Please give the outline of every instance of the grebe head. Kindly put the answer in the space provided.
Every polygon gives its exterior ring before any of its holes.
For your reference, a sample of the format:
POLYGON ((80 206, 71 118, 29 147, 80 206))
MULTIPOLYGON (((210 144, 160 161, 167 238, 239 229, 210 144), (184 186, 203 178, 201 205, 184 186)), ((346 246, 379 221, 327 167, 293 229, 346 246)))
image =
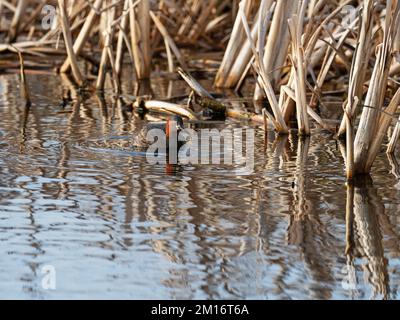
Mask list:
POLYGON ((177 115, 173 117, 173 121, 175 122, 177 130, 178 130, 178 132, 182 130, 184 130, 184 125, 182 117, 181 117, 177 115))
POLYGON ((166 136, 169 137, 170 135, 170 130, 175 126, 178 136, 180 132, 185 129, 182 117, 181 117, 177 115, 167 120, 166 129, 166 136))

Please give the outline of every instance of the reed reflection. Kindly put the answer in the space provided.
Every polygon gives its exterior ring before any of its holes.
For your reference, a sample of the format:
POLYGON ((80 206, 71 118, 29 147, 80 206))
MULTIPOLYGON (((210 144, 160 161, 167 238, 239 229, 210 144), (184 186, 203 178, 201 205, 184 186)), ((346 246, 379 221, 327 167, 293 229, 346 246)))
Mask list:
POLYGON ((346 224, 346 254, 348 258, 348 264, 353 266, 353 260, 359 257, 365 257, 366 263, 362 266, 365 280, 372 288, 372 298, 380 297, 384 299, 389 298, 389 291, 388 262, 384 255, 383 240, 380 224, 379 217, 385 215, 385 208, 382 199, 374 185, 370 176, 356 178, 354 184, 348 184, 347 189, 346 224))
POLYGON ((23 110, 23 114, 21 123, 20 128, 20 153, 24 153, 25 149, 25 145, 27 137, 26 134, 27 125, 30 112, 31 106, 32 105, 28 104, 24 106, 23 110))
MULTIPOLYGON (((43 79, 40 90, 53 89, 51 99, 44 95, 34 99, 32 109, 23 109, 13 85, 6 94, 7 103, 0 105, 2 120, 0 124, 1 138, 7 146, 2 149, 1 165, 0 230, 3 234, 0 249, 11 253, 0 266, 0 271, 16 265, 33 267, 23 273, 15 268, 13 284, 20 285, 22 277, 29 291, 23 297, 39 293, 40 265, 52 261, 87 261, 97 269, 89 274, 82 266, 71 263, 68 271, 79 276, 82 282, 61 293, 67 295, 73 290, 78 296, 87 276, 97 278, 92 293, 118 288, 128 293, 144 290, 162 291, 168 298, 319 298, 324 299, 344 296, 334 270, 343 254, 343 226, 344 200, 341 163, 335 160, 338 150, 318 136, 311 141, 293 136, 277 136, 271 130, 265 138, 261 129, 256 134, 256 174, 249 176, 227 176, 225 168, 212 168, 205 166, 184 166, 172 168, 148 165, 144 157, 133 153, 121 154, 120 150, 131 151, 132 139, 151 121, 160 122, 166 119, 157 114, 147 114, 142 120, 122 98, 97 96, 92 92, 81 92, 66 80, 54 88, 43 79), (92 150, 93 141, 99 141, 100 149, 108 149, 105 153, 92 150), (22 140, 24 154, 17 152, 22 140)), ((363 205, 356 199, 373 196, 374 189, 364 192, 354 187, 348 189, 347 234, 349 265, 359 269, 360 259, 365 257, 365 271, 370 285, 360 288, 361 293, 368 292, 368 287, 377 288, 376 296, 390 295, 388 289, 382 289, 389 273, 396 280, 396 273, 380 262, 384 245, 394 262, 400 255, 397 225, 397 204, 392 200, 385 212, 379 195, 363 205), (358 213, 356 206, 377 213, 358 213)), ((179 97, 179 83, 171 90, 172 81, 160 83, 156 81, 152 90, 163 90, 163 95, 179 97)), ((238 124, 233 120, 219 123, 211 123, 210 127, 234 128, 238 124)), ((397 182, 392 175, 379 174, 379 182, 388 180, 391 186, 397 182)), ((384 198, 397 199, 397 190, 384 190, 384 198)))
MULTIPOLYGON (((335 281, 331 267, 331 263, 329 259, 325 254, 330 249, 328 245, 330 241, 330 235, 325 224, 321 222, 318 209, 320 199, 311 198, 309 194, 309 190, 311 182, 309 171, 310 170, 309 163, 310 141, 310 137, 298 137, 297 144, 297 156, 295 166, 296 167, 293 185, 292 184, 293 196, 292 203, 290 207, 291 214, 287 233, 288 244, 299 248, 307 270, 311 275, 316 284, 323 282, 326 284, 313 292, 314 298, 319 299, 330 299, 332 296, 332 290, 331 286, 335 281)), ((296 143, 291 139, 292 144, 296 143)))

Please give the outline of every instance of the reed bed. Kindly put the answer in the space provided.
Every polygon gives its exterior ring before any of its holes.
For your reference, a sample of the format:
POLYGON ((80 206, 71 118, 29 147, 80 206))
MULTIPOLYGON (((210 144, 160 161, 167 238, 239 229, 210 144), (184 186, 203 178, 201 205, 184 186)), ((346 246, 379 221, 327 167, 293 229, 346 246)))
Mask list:
POLYGON ((18 52, 21 60, 49 59, 53 56, 61 57, 58 70, 62 74, 70 75, 77 86, 104 90, 108 78, 115 94, 120 98, 123 70, 128 69, 138 82, 151 78, 155 72, 182 76, 192 92, 187 105, 155 100, 135 92, 134 106, 146 106, 151 109, 177 113, 192 119, 200 117, 192 104, 192 97, 200 107, 228 116, 251 119, 267 127, 273 127, 281 136, 293 131, 304 137, 312 135, 316 126, 331 133, 333 138, 344 139, 346 143, 345 159, 348 179, 369 173, 378 154, 383 150, 386 136, 392 132, 387 152, 394 152, 400 135, 400 120, 398 110, 400 95, 396 78, 400 70, 400 43, 399 20, 400 4, 398 0, 244 0, 240 1, 208 0, 52 0, 47 3, 55 8, 56 15, 49 28, 44 28, 43 2, 31 0, 0 0, 0 55, 7 57, 18 52), (220 90, 239 92, 244 83, 254 87, 254 101, 265 105, 259 113, 239 115, 202 88, 191 73, 199 68, 215 75, 214 86, 220 90), (323 119, 320 109, 329 99, 329 92, 337 92, 342 99, 340 119, 323 119), (214 57, 199 66, 197 59, 190 59, 194 52, 214 57), (93 75, 86 74, 83 67, 87 62, 98 72, 93 75), (331 120, 338 120, 337 127, 333 126, 331 120))

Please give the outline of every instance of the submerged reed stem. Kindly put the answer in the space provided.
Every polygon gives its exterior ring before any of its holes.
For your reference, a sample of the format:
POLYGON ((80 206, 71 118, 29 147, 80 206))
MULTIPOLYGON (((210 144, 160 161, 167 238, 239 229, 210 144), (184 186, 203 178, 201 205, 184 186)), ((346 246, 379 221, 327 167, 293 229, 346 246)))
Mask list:
POLYGON ((24 61, 22 53, 18 50, 16 49, 17 52, 19 57, 20 69, 20 85, 21 95, 25 100, 27 106, 30 106, 31 104, 31 100, 29 87, 27 83, 25 72, 24 61))

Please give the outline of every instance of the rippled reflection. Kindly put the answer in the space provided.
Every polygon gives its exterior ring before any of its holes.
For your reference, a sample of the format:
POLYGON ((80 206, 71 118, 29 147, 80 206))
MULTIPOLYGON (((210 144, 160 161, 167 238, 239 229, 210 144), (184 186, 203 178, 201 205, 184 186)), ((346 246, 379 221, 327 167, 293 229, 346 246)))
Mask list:
MULTIPOLYGON (((399 177, 395 159, 379 157, 374 175, 374 184, 368 179, 346 189, 340 146, 329 136, 317 131, 310 139, 302 139, 293 134, 287 137, 280 137, 256 127, 255 172, 252 176, 236 176, 233 166, 150 166, 142 154, 131 152, 131 142, 150 121, 162 120, 161 116, 149 113, 144 120, 132 113, 124 98, 115 99, 109 94, 100 95, 93 92, 79 92, 65 76, 28 75, 34 103, 27 109, 19 96, 16 75, 0 75, 0 256, 0 297, 33 298, 94 298, 193 299, 214 298, 283 299, 398 298, 399 230, 399 177), (53 292, 42 288, 42 267, 53 264, 57 273, 57 287, 53 292), (355 285, 349 285, 348 277, 353 270, 355 285)), ((157 79, 125 89, 127 93, 152 94, 160 98, 178 99, 187 92, 182 82, 157 79)), ((225 123, 215 124, 217 128, 232 128, 250 125, 229 120, 225 123)), ((236 102, 234 108, 250 108, 241 102, 236 102)), ((208 89, 212 83, 203 82, 208 89)))
POLYGON ((372 298, 376 298, 376 296, 387 299, 389 296, 388 262, 384 255, 383 239, 381 231, 379 217, 385 216, 385 208, 381 198, 378 194, 377 190, 373 185, 371 177, 365 177, 356 181, 355 186, 349 184, 347 195, 347 244, 346 253, 349 258, 349 264, 352 264, 353 256, 360 256, 364 257, 365 262, 362 266, 364 274, 364 278, 372 286, 372 298))

